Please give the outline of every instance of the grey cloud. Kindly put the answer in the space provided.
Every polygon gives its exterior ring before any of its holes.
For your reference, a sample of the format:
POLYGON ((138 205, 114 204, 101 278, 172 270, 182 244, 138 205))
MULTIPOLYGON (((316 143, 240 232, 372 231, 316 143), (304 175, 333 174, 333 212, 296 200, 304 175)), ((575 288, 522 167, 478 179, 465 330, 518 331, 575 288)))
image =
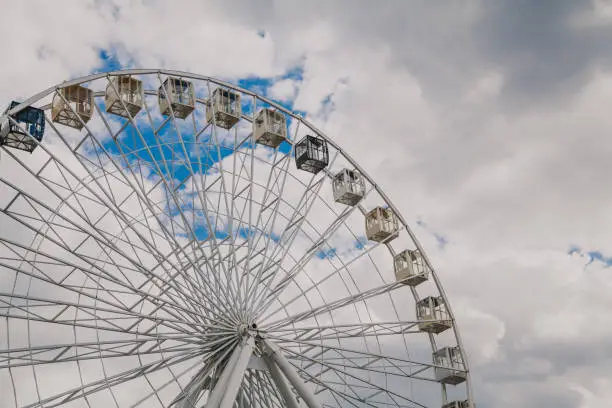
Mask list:
POLYGON ((388 47, 394 60, 416 76, 423 88, 425 97, 433 100, 456 103, 481 75, 492 69, 501 71, 506 79, 502 94, 502 100, 507 108, 515 109, 564 97, 581 88, 588 80, 594 68, 610 62, 609 39, 612 35, 612 26, 592 26, 573 24, 580 19, 594 13, 593 6, 588 2, 544 0, 439 2, 423 1, 388 1, 383 3, 367 1, 312 1, 307 3, 275 2, 271 0, 245 3, 238 1, 222 2, 229 16, 254 27, 260 27, 280 37, 294 29, 318 21, 329 21, 343 36, 343 41, 349 44, 367 44, 378 47, 388 47))
MULTIPOLYGON (((359 160, 411 221, 420 215, 451 241, 447 249, 436 251, 435 239, 428 246, 452 302, 463 297, 473 300, 478 309, 504 322, 507 334, 498 342, 502 361, 486 361, 473 368, 478 407, 581 407, 581 395, 567 387, 572 381, 589 388, 597 377, 605 377, 610 364, 610 338, 574 339, 565 343, 543 341, 519 347, 521 337, 533 335, 531 307, 545 314, 561 313, 556 305, 574 293, 586 293, 575 313, 583 315, 593 312, 586 287, 599 285, 592 274, 579 277, 581 284, 566 284, 572 272, 579 276, 581 265, 562 266, 565 259, 550 262, 549 248, 565 251, 570 242, 609 253, 609 207, 612 200, 607 184, 610 128, 606 120, 607 110, 593 114, 595 107, 605 105, 610 98, 607 89, 577 96, 590 102, 576 109, 576 93, 591 81, 594 68, 607 67, 610 27, 578 25, 574 22, 592 9, 589 2, 555 1, 436 2, 428 1, 311 1, 307 2, 218 0, 197 11, 227 23, 232 29, 245 26, 252 31, 265 30, 274 43, 274 58, 309 52, 288 38, 297 30, 311 27, 318 22, 329 22, 338 38, 329 55, 343 54, 367 80, 350 80, 347 95, 333 98, 336 108, 328 123, 333 122, 337 114, 347 118, 348 124, 337 124, 333 137, 359 160), (500 94, 481 104, 465 105, 462 98, 484 74, 498 70, 505 78, 500 94), (378 72, 364 66, 373 50, 388 50, 391 63, 381 62, 378 72), (392 83, 380 92, 389 99, 373 106, 368 89, 380 79, 392 83), (472 250, 458 263, 451 253, 458 242, 472 250), (422 95, 409 87, 408 75, 416 77, 422 95), (542 361, 544 368, 524 368, 533 359, 542 361), (530 263, 512 263, 522 256, 537 258, 530 263), (384 136, 387 143, 371 143, 373 137, 384 136), (497 259, 479 268, 484 256, 497 259), (381 120, 389 110, 393 115, 386 124, 381 120), (431 119, 419 122, 427 113, 431 119), (563 102, 566 110, 557 110, 563 102)), ((200 43, 201 55, 195 55, 190 45, 182 52, 176 42, 169 44, 176 53, 169 59, 205 75, 212 59, 206 48, 212 44, 211 38, 200 43)), ((318 75, 343 78, 345 67, 325 55, 318 75)), ((476 350, 491 338, 477 320, 471 327, 470 346, 476 350)), ((125 49, 136 41, 119 9, 114 22, 121 26, 125 49)), ((248 71, 257 55, 242 56, 226 63, 248 71)), ((149 20, 138 29, 167 30, 162 18, 149 20)), ((145 62, 153 60, 152 40, 137 51, 145 62)), ((609 306, 608 297, 600 297, 596 307, 600 311, 609 306)), ((45 75, 54 78, 65 76, 63 67, 45 75)), ((467 310, 457 309, 459 325, 467 318, 467 310)), ((33 87, 50 81, 36 76, 33 87)), ((146 1, 152 7, 162 2, 146 1)), ((0 89, 10 89, 7 80, 0 89)), ((67 51, 57 47, 60 56, 67 51)))
POLYGON ((600 63, 609 61, 610 46, 609 39, 612 34, 612 26, 578 26, 577 22, 579 18, 595 12, 589 2, 578 2, 569 0, 557 1, 521 1, 500 1, 489 3, 484 7, 485 15, 476 25, 476 40, 485 59, 492 62, 504 72, 507 79, 503 91, 504 97, 516 103, 529 105, 533 102, 549 101, 555 97, 559 103, 569 94, 576 92, 587 82, 594 68, 600 63))

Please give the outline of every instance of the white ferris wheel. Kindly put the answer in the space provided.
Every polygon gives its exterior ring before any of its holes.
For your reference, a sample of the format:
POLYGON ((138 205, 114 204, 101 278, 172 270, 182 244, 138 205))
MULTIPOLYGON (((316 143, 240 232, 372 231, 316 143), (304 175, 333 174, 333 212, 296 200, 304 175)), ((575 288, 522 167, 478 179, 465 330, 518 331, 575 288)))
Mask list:
POLYGON ((210 77, 168 70, 126 70, 92 75, 62 83, 21 102, 13 102, 0 118, 0 407, 238 407, 420 407, 473 408, 468 365, 454 317, 438 277, 410 228, 384 193, 344 150, 301 116, 252 91, 210 77))

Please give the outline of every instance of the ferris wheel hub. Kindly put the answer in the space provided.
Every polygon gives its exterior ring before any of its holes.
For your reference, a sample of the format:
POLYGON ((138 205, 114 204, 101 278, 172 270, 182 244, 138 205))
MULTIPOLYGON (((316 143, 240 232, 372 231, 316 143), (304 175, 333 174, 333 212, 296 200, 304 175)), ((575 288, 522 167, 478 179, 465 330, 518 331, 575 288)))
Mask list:
POLYGON ((237 328, 239 335, 243 336, 247 336, 249 333, 249 327, 245 324, 240 324, 237 328))

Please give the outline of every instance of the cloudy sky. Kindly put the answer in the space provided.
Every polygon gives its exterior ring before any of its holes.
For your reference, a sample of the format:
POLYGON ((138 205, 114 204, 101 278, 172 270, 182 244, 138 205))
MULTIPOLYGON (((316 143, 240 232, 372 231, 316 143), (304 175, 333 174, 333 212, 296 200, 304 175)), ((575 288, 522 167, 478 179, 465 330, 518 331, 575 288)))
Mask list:
POLYGON ((607 0, 477 1, 355 0, 319 1, 257 0, 167 1, 145 0, 58 0, 50 2, 0 0, 2 50, 0 102, 23 98, 70 78, 115 67, 169 68, 229 79, 247 78, 268 96, 303 112, 362 165, 412 224, 437 268, 458 320, 473 370, 475 397, 479 407, 603 407, 612 399, 612 327, 609 316, 612 311, 611 191, 606 188, 612 150, 612 119, 609 108, 612 97, 612 2, 607 0))

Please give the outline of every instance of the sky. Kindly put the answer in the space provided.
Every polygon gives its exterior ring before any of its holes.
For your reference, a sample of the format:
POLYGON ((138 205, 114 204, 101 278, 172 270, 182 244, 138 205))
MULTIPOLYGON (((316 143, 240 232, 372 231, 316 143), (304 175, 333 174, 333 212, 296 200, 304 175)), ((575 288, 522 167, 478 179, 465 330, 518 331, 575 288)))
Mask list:
POLYGON ((612 149, 612 122, 608 108, 612 93, 612 62, 609 43, 612 33, 612 1, 415 1, 315 0, 305 2, 272 0, 244 1, 68 0, 45 2, 0 0, 2 15, 11 17, 0 25, 4 59, 0 67, 0 101, 20 100, 67 79, 119 67, 176 69, 236 81, 304 114, 367 170, 412 225, 436 267, 456 315, 471 364, 475 397, 479 407, 601 407, 611 400, 612 330, 608 316, 612 309, 611 191, 607 187, 612 149))

